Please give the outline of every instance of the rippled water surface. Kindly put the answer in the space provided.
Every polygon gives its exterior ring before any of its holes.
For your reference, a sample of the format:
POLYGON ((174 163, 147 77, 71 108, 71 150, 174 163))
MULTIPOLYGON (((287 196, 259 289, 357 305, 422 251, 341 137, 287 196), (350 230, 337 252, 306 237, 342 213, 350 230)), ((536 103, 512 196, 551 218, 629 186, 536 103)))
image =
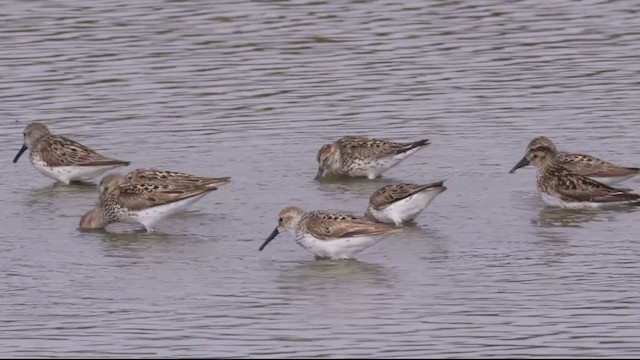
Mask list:
MULTIPOLYGON (((640 38, 638 1, 361 1, 222 1, 194 0, 28 1, 8 0, 0 4, 0 155, 4 162, 0 196, 0 356, 156 356, 277 357, 640 356, 640 224, 636 208, 592 211, 568 211, 545 207, 535 188, 535 171, 531 168, 508 174, 533 136, 549 135, 561 150, 583 151, 624 165, 640 166, 640 38), (114 224, 105 232, 79 232, 78 219, 97 202, 96 185, 58 186, 35 170, 24 155, 17 164, 10 163, 21 146, 23 126, 34 121, 46 122, 54 133, 66 135, 110 156, 132 160, 130 168, 157 167, 212 176, 231 176, 233 182, 157 226, 150 235, 129 224, 114 224), (447 188, 406 232, 385 239, 350 261, 317 261, 287 235, 278 236, 262 253, 256 249, 276 225, 278 211, 288 205, 363 213, 370 194, 380 186, 398 181, 427 182, 446 179, 447 188), (317 149, 343 135, 363 135, 401 141, 429 138, 432 143, 377 180, 314 181, 317 149)), ((640 180, 629 180, 622 185, 640 192, 640 180)))

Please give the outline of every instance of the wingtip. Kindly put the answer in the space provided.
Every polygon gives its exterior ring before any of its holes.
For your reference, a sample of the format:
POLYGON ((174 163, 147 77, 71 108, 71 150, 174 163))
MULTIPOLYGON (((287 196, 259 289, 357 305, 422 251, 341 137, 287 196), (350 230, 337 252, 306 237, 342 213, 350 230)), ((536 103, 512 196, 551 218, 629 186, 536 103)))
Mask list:
POLYGON ((231 182, 231 177, 222 177, 218 178, 212 178, 210 179, 210 183, 205 186, 207 186, 215 188, 225 185, 231 182))
POLYGON ((431 144, 429 139, 424 139, 415 142, 409 143, 397 152, 400 153, 404 153, 414 149, 423 147, 431 144))
POLYGON ((102 160, 105 162, 109 162, 115 165, 126 166, 130 165, 131 163, 131 161, 124 160, 111 158, 106 157, 102 160))
POLYGON ((415 143, 414 142, 415 146, 422 146, 429 145, 431 144, 429 139, 425 139, 418 141, 415 143))
POLYGON ((104 166, 121 167, 130 165, 131 161, 127 161, 105 158, 107 159, 103 159, 81 163, 76 164, 76 165, 81 166, 104 166))
POLYGON ((429 183, 425 183, 421 186, 425 189, 427 189, 439 187, 445 187, 443 183, 447 180, 445 179, 443 180, 436 181, 429 183))

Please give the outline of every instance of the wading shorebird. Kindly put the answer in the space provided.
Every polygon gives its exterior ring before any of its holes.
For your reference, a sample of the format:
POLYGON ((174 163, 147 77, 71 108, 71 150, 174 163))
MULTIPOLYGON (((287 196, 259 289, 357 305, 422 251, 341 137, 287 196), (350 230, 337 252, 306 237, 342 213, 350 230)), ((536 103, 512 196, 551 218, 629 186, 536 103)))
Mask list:
POLYGON ((118 160, 106 157, 86 146, 60 135, 51 134, 47 126, 41 123, 31 123, 24 129, 24 144, 13 160, 14 164, 28 148, 30 162, 39 172, 48 177, 59 181, 67 185, 74 181, 88 180, 100 175, 107 171, 117 167, 130 165, 129 161, 118 160))
POLYGON ((296 243, 320 258, 328 258, 336 260, 353 258, 355 254, 373 245, 385 237, 404 230, 392 225, 379 223, 348 214, 319 211, 306 212, 299 207, 287 207, 280 212, 278 225, 270 235, 259 248, 260 251, 281 232, 288 232, 293 235, 296 243))
POLYGON ((429 145, 429 139, 406 143, 400 143, 383 140, 349 136, 341 138, 333 143, 323 145, 316 155, 319 166, 315 179, 319 180, 327 172, 345 176, 356 177, 365 176, 371 179, 377 178, 384 172, 397 165, 406 158, 425 146, 429 145))
POLYGON ((433 200, 437 196, 447 189, 443 184, 444 180, 428 184, 410 184, 404 183, 388 185, 381 188, 374 192, 370 197, 369 204, 366 213, 366 217, 379 222, 390 223, 400 226, 415 219, 433 200))
POLYGON ((209 193, 230 182, 230 177, 210 178, 196 176, 184 173, 150 169, 138 169, 126 175, 115 173, 109 174, 102 179, 99 186, 99 198, 96 207, 89 211, 81 218, 80 229, 101 229, 114 222, 123 222, 143 225, 148 232, 152 232, 155 223, 173 214, 182 211, 209 193))
MULTIPOLYGON (((555 153, 559 164, 579 175, 585 176, 602 183, 609 185, 615 184, 631 178, 640 174, 640 168, 634 167, 623 167, 600 159, 590 155, 577 153, 559 152, 552 141, 548 137, 541 136, 533 139, 527 147, 527 151, 532 148, 544 145, 548 147, 551 151, 555 153)), ((509 173, 514 173, 518 167, 514 167, 509 173)))
POLYGON ((526 155, 516 164, 513 170, 531 164, 537 167, 537 188, 546 204, 559 207, 576 209, 581 208, 596 208, 615 205, 640 204, 640 195, 627 192, 610 186, 578 174, 563 166, 558 160, 555 151, 547 145, 543 144, 532 147, 528 147, 526 155))

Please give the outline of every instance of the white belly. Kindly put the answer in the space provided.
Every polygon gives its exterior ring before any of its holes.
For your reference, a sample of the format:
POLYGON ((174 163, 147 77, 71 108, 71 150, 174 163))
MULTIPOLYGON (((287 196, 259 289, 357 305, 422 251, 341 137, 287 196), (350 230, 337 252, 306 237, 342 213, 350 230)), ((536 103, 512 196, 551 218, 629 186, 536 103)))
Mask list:
POLYGON ((77 181, 88 180, 100 175, 109 170, 122 165, 85 166, 57 166, 53 167, 47 166, 43 161, 35 160, 31 162, 35 168, 41 173, 46 176, 64 183, 68 185, 72 181, 77 181))
POLYGON ((143 224, 148 231, 153 231, 153 225, 159 221, 167 217, 185 210, 188 207, 199 200, 209 193, 208 192, 197 196, 167 204, 136 211, 130 211, 128 215, 123 216, 122 221, 133 223, 143 224))
POLYGON ((367 160, 357 160, 349 166, 348 175, 353 177, 364 176, 368 177, 370 179, 376 178, 386 171, 397 165, 406 158, 414 153, 422 147, 418 147, 407 151, 407 152, 383 158, 367 160))
POLYGON ((403 223, 414 220, 432 201, 436 196, 442 192, 441 188, 434 188, 418 193, 406 198, 393 203, 380 210, 376 210, 371 207, 369 209, 370 214, 379 222, 388 223, 393 223, 397 226, 401 226, 403 223))
POLYGON ((417 151, 422 147, 417 147, 406 152, 377 160, 374 166, 372 166, 366 174, 369 179, 373 179, 379 177, 381 174, 397 165, 409 156, 417 151))
POLYGON ((312 253, 319 257, 330 258, 335 260, 342 259, 348 259, 353 258, 355 254, 373 245, 389 235, 367 236, 363 236, 329 240, 320 240, 309 234, 305 234, 300 238, 295 240, 297 243, 312 253))
MULTIPOLYGON (((598 208, 606 205, 605 203, 589 202, 570 202, 564 201, 554 196, 545 193, 541 193, 542 200, 548 205, 558 207, 570 209, 583 209, 598 208)), ((608 204, 611 205, 616 205, 614 204, 608 204)))

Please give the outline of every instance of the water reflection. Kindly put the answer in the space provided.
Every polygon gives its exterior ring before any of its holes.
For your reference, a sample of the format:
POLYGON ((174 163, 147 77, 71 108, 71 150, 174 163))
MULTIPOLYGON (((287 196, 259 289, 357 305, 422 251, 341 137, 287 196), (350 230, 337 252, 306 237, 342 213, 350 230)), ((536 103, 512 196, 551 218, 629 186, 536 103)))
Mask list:
POLYGON ((631 213, 638 210, 638 206, 621 206, 599 209, 567 209, 555 207, 545 206, 539 212, 537 217, 532 219, 532 223, 541 227, 549 228, 558 227, 579 227, 587 223, 595 221, 611 221, 615 220, 616 216, 621 213, 631 213))
POLYGON ((548 2, 534 1, 441 1, 426 7, 423 1, 137 1, 109 0, 49 2, 10 0, 2 19, 3 66, 1 139, 5 140, 5 178, 0 196, 5 211, 0 219, 0 263, 17 276, 0 276, 0 288, 24 288, 0 299, 0 304, 14 325, 0 323, 0 350, 4 356, 104 356, 225 357, 271 356, 474 357, 488 355, 622 356, 639 353, 636 268, 640 246, 635 208, 575 211, 546 207, 535 189, 535 169, 523 169, 520 175, 507 174, 535 134, 567 139, 566 147, 585 149, 631 164, 639 151, 636 65, 640 52, 635 1, 548 2), (236 186, 160 223, 154 234, 132 224, 111 224, 106 231, 79 232, 78 219, 98 200, 95 187, 59 186, 29 190, 51 182, 25 163, 11 164, 24 126, 35 119, 51 124, 62 133, 86 134, 86 140, 106 153, 128 152, 134 167, 155 166, 195 173, 218 172, 232 176, 236 186), (387 238, 349 261, 316 261, 287 235, 267 254, 256 250, 275 225, 277 212, 288 204, 310 209, 337 208, 363 215, 370 195, 380 187, 396 182, 441 180, 437 174, 448 174, 456 181, 402 233, 387 238), (353 133, 393 139, 433 136, 433 145, 374 180, 330 177, 315 182, 317 150, 325 143, 353 133), (629 309, 600 306, 613 303, 629 305, 629 309))
POLYGON ((278 282, 282 284, 285 289, 303 292, 315 291, 319 288, 332 288, 341 287, 345 284, 349 288, 358 284, 364 285, 389 286, 393 275, 392 271, 384 266, 377 263, 371 263, 355 259, 344 260, 315 259, 298 263, 293 266, 282 269, 279 278, 278 282))
MULTIPOLYGON (((447 234, 437 229, 431 228, 427 225, 419 225, 414 223, 406 226, 404 233, 407 233, 407 237, 413 242, 419 242, 419 247, 418 247, 420 254, 427 254, 420 256, 420 259, 439 260, 447 259, 452 240, 447 234)), ((411 248, 416 249, 415 244, 410 244, 411 248)), ((421 213, 427 216, 430 214, 421 213)))
POLYGON ((531 220, 533 224, 543 227, 577 227, 585 223, 596 220, 601 215, 600 211, 592 209, 567 209, 545 206, 539 211, 537 217, 531 220))
POLYGON ((56 197, 61 195, 66 196, 69 194, 90 193, 95 193, 97 196, 97 184, 92 182, 74 182, 67 185, 63 183, 59 182, 55 182, 45 186, 30 190, 30 195, 33 197, 56 197))
POLYGON ((91 183, 79 183, 70 185, 66 185, 59 183, 55 183, 42 187, 28 191, 25 205, 28 210, 25 214, 29 218, 38 214, 44 214, 55 215, 63 217, 78 217, 78 222, 81 215, 97 203, 97 188, 95 184, 91 183))
POLYGON ((150 233, 143 229, 128 230, 114 229, 116 231, 96 231, 89 234, 94 241, 101 241, 104 245, 102 248, 105 257, 126 258, 133 258, 137 259, 150 250, 158 251, 162 253, 166 251, 173 252, 176 246, 180 247, 190 242, 191 237, 185 234, 179 235, 158 233, 156 232, 150 233), (168 247, 168 249, 163 248, 168 247))
POLYGON ((331 195, 337 195, 350 194, 368 200, 372 193, 384 186, 403 181, 391 178, 379 178, 375 179, 357 178, 351 178, 345 177, 327 181, 323 180, 318 182, 316 188, 319 192, 331 195))

